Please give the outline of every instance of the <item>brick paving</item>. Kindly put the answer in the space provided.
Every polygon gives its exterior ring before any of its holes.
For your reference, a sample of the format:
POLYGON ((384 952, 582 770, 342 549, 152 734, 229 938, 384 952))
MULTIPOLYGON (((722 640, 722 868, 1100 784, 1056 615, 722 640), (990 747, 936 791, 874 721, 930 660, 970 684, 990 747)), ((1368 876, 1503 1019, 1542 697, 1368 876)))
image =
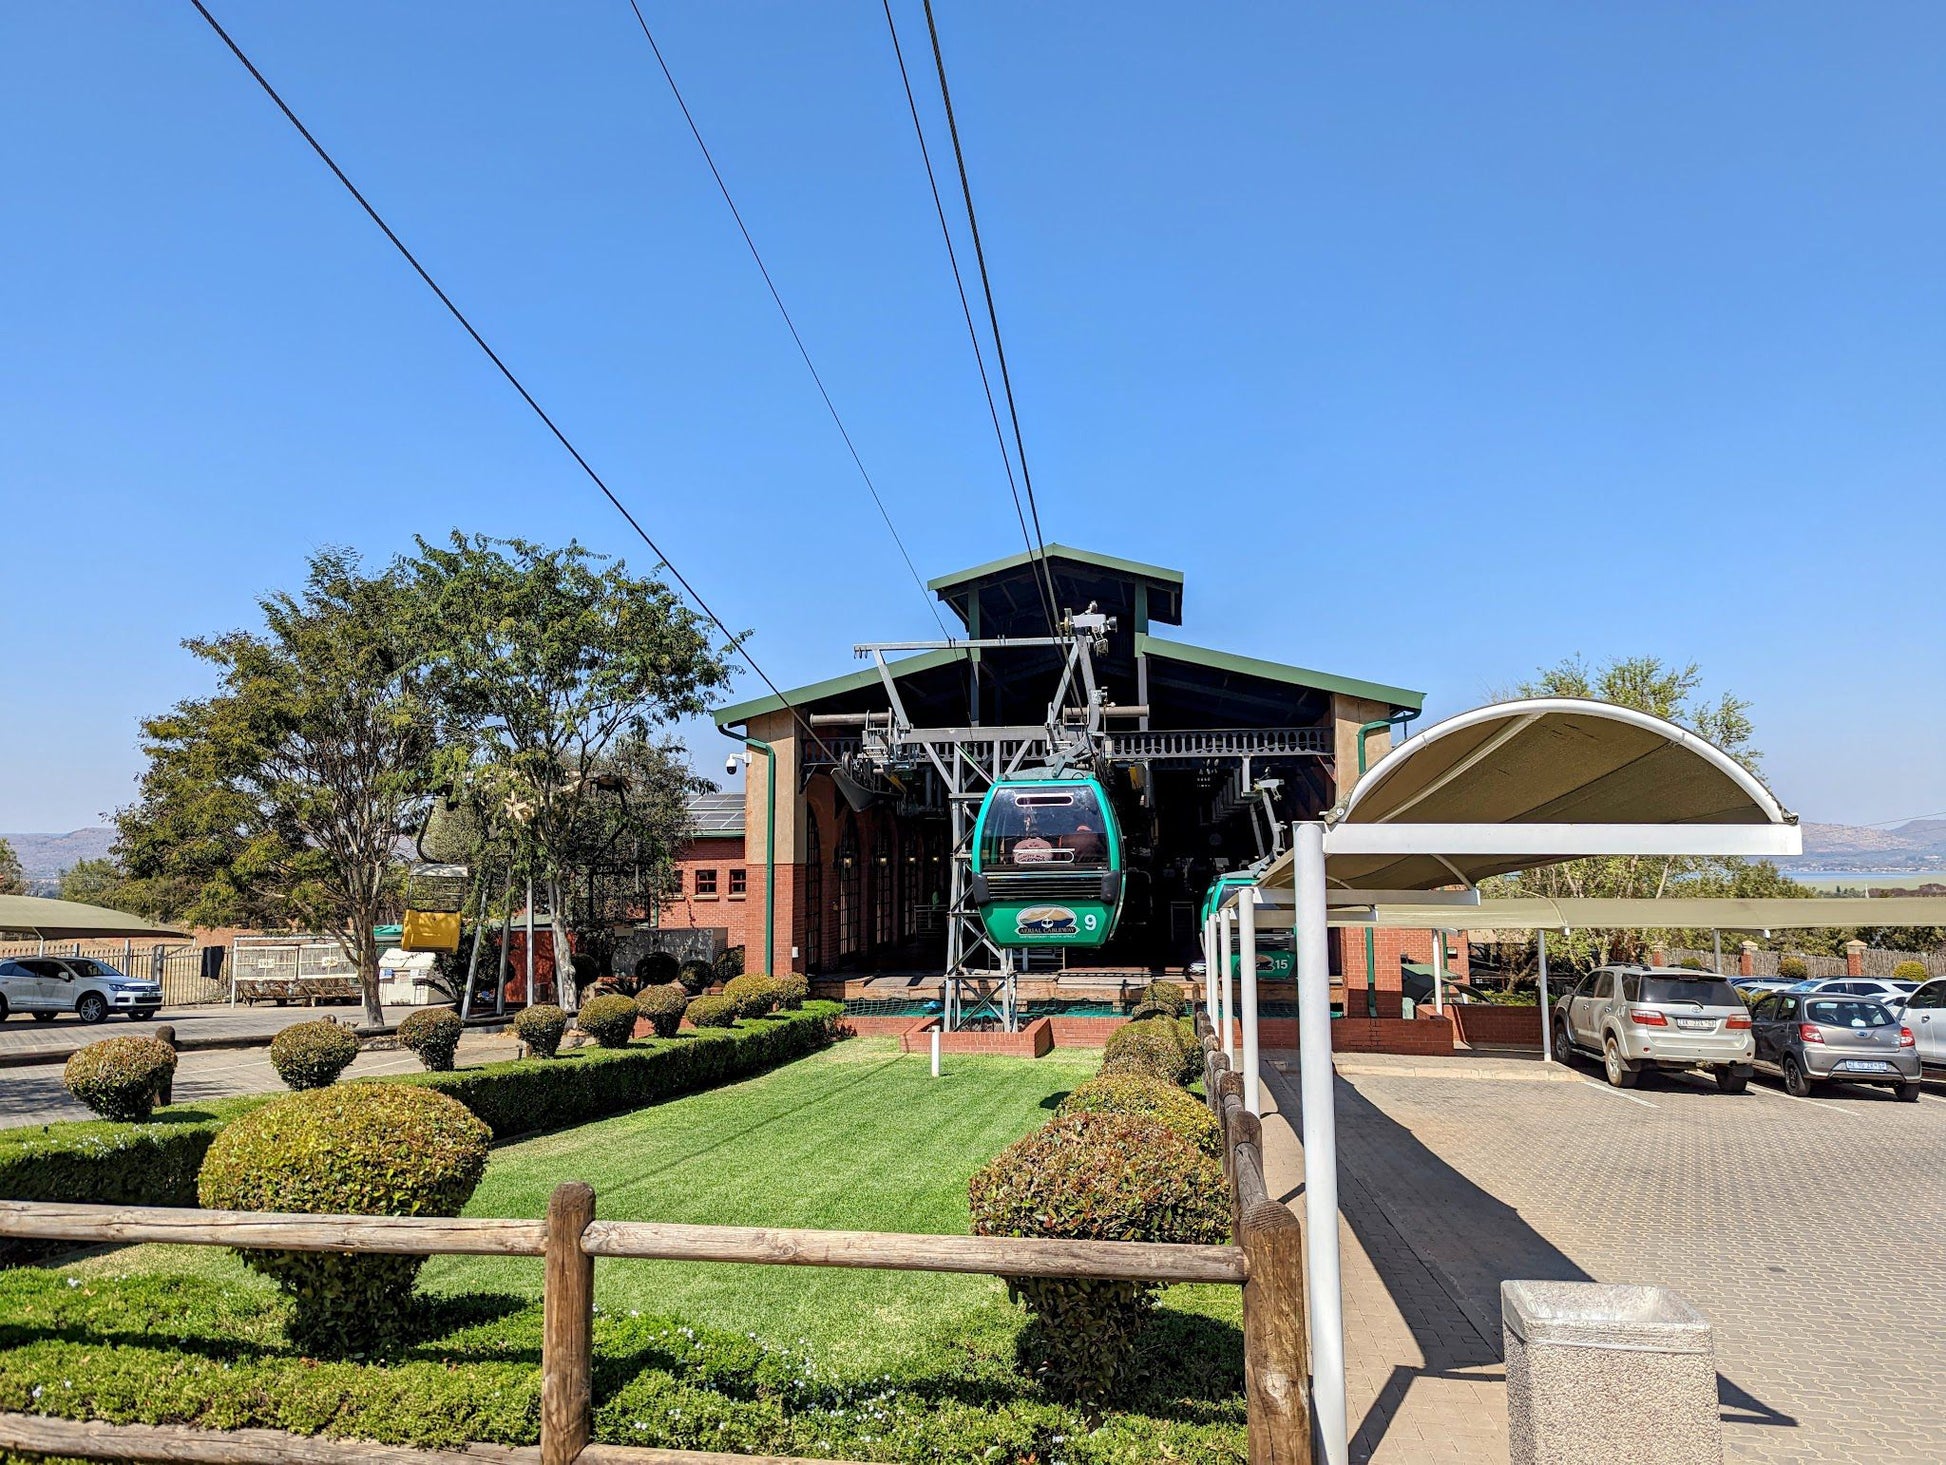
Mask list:
MULTIPOLYGON (((1696 1304, 1715 1324, 1727 1461, 1774 1465, 1824 1461, 1932 1462, 1946 1459, 1946 1286, 1946 1094, 1934 1088, 1916 1105, 1897 1104, 1886 1091, 1846 1087, 1798 1102, 1760 1079, 1741 1097, 1688 1078, 1655 1076, 1627 1095, 1584 1075, 1584 1082, 1477 1081, 1426 1073, 1423 1059, 1392 1073, 1363 1058, 1338 1083, 1349 1371, 1356 1460, 1505 1460, 1497 1286, 1508 1277, 1667 1284, 1696 1304), (1466 1416, 1443 1426, 1430 1386, 1450 1374, 1467 1380, 1466 1416), (1500 1420, 1498 1441, 1482 1437, 1473 1420, 1484 1395, 1500 1420)), ((1295 1113, 1295 1067, 1271 1086, 1295 1113)))

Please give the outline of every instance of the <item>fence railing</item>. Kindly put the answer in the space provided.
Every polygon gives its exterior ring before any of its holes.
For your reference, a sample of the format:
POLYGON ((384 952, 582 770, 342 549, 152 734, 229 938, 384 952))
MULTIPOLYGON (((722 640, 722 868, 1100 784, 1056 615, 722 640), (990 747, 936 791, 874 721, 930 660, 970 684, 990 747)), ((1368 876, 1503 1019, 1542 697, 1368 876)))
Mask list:
POLYGON ((593 1264, 598 1257, 1132 1280, 1150 1283, 1217 1283, 1242 1287, 1250 1465, 1309 1465, 1310 1455, 1299 1234, 1295 1217, 1265 1193, 1254 1118, 1235 1114, 1240 1104, 1225 1110, 1238 1246, 809 1230, 595 1221, 593 1188, 573 1181, 553 1190, 544 1220, 318 1215, 0 1201, 0 1237, 98 1243, 156 1242, 269 1249, 421 1255, 482 1254, 544 1258, 541 1412, 539 1452, 473 1444, 462 1455, 299 1436, 270 1430, 227 1431, 109 1424, 0 1413, 0 1448, 104 1459, 195 1460, 210 1465, 358 1461, 517 1461, 551 1465, 726 1465, 738 1456, 592 1444, 593 1264))
POLYGON ((85 957, 106 962, 130 977, 158 979, 163 985, 163 1006, 176 1007, 228 1002, 230 991, 226 949, 121 940, 71 940, 41 943, 32 941, 0 943, 0 959, 41 955, 85 957), (207 978, 205 950, 224 951, 217 976, 207 978))

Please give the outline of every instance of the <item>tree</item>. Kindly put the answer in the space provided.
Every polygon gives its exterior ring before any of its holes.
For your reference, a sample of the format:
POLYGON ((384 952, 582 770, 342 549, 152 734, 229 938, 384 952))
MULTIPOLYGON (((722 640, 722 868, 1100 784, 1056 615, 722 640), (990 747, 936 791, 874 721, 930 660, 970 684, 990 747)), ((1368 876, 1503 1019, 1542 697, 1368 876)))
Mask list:
POLYGON ((19 857, 9 842, 0 837, 0 895, 18 895, 27 893, 27 885, 19 857))
POLYGON ((127 908, 121 903, 125 882, 125 874, 112 858, 87 859, 83 858, 60 873, 59 899, 117 909, 127 908))
POLYGON ((398 568, 366 577, 352 552, 328 548, 311 557, 304 589, 262 599, 263 628, 184 644, 219 670, 220 690, 212 698, 185 701, 142 726, 147 763, 136 804, 118 813, 118 853, 132 876, 184 903, 187 916, 210 923, 243 918, 331 935, 358 970, 367 1023, 380 1023, 375 928, 396 911, 401 831, 413 827, 432 786, 440 732, 423 659, 415 645, 410 582, 398 568))
MULTIPOLYGON (((1522 697, 1579 697, 1615 704, 1654 715, 1697 732, 1755 774, 1760 763, 1748 703, 1726 691, 1711 699, 1702 694, 1702 673, 1694 661, 1678 668, 1653 657, 1622 658, 1595 668, 1578 655, 1545 669, 1507 694, 1522 697)), ((1722 858, 1632 856, 1590 857, 1494 878, 1485 885, 1490 897, 1533 896, 1576 898, 1655 898, 1685 894, 1760 894, 1808 893, 1780 875, 1774 864, 1722 858)), ((1576 931, 1550 939, 1550 949, 1572 962, 1639 959, 1655 932, 1619 930, 1607 932, 1576 931)))
POLYGON ((466 743, 464 766, 453 773, 489 811, 485 823, 504 839, 520 872, 541 881, 547 891, 561 1003, 572 1011, 578 1004, 564 921, 562 884, 585 858, 585 831, 613 795, 603 782, 605 759, 625 742, 650 747, 656 728, 704 710, 707 693, 728 684, 726 653, 713 645, 707 626, 659 578, 631 576, 622 561, 606 561, 573 542, 553 550, 519 539, 499 540, 454 532, 444 546, 418 540, 418 554, 402 566, 413 587, 435 684, 448 723, 466 743))

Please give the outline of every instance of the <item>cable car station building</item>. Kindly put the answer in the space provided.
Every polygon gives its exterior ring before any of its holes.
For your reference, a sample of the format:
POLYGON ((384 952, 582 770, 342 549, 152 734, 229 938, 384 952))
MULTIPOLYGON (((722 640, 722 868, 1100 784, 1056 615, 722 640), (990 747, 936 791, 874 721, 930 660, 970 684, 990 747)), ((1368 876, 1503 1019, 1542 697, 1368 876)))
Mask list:
MULTIPOLYGON (((771 815, 767 760, 775 775, 775 965, 815 976, 940 973, 947 962, 954 851, 953 801, 977 800, 980 788, 953 790, 927 760, 877 781, 855 778, 862 733, 894 715, 959 749, 980 747, 987 731, 1045 725, 1073 667, 1052 636, 1040 563, 1023 554, 937 578, 928 584, 979 648, 950 645, 904 653, 867 649, 864 670, 714 711, 718 727, 770 747, 747 766, 743 830, 745 960, 761 964, 766 829, 771 815), (1026 637, 1042 644, 993 645, 1026 637)), ((1177 969, 1200 954, 1202 900, 1217 875, 1274 854, 1275 831, 1330 810, 1421 707, 1424 694, 1387 684, 1242 656, 1157 634, 1184 621, 1184 576, 1176 570, 1050 544, 1046 564, 1059 618, 1098 613, 1088 670, 1106 710, 1093 738, 1097 766, 1124 836, 1122 914, 1107 945, 1084 953, 1037 949, 1020 955, 1028 972, 1087 969, 1104 976, 1177 969)), ((1401 933, 1375 974, 1381 988, 1397 985, 1399 960, 1430 954, 1428 933, 1401 933)), ((1365 952, 1352 945, 1353 982, 1365 984, 1365 952)))

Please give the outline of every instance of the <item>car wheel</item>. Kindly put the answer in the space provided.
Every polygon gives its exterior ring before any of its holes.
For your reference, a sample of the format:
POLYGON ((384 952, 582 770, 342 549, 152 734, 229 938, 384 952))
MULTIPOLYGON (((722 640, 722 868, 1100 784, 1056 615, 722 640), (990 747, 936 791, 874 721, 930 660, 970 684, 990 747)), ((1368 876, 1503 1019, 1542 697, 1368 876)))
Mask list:
POLYGON ((53 1021, 57 1014, 49 1011, 37 1011, 32 1014, 35 1021, 44 1023, 53 1021))
POLYGON ((1916 1081, 1898 1083, 1894 1089, 1896 1099, 1901 1102, 1912 1103, 1917 1103, 1921 1095, 1921 1085, 1916 1081))
POLYGON ((1739 1073, 1727 1068, 1718 1068, 1715 1073, 1715 1079, 1720 1091, 1727 1094, 1741 1094, 1747 1090, 1750 1075, 1746 1073, 1739 1073))
POLYGON ((11 1015, 10 1009, 4 997, 0 995, 0 1023, 5 1022, 11 1015))
POLYGON ((1786 1057, 1782 1066, 1783 1081, 1786 1090, 1792 1097, 1803 1098, 1809 1097, 1814 1091, 1814 1085, 1795 1057, 1786 1057))
POLYGON ((76 1014, 84 1024, 94 1025, 103 1022, 109 1014, 107 1003, 98 993, 87 993, 80 998, 76 1006, 76 1014))
POLYGON ((141 1009, 132 1011, 128 1015, 131 1021, 144 1022, 151 1020, 156 1014, 157 1009, 141 1009))
POLYGON ((1631 1068, 1622 1057, 1615 1039, 1611 1037, 1604 1041, 1604 1071, 1609 1085, 1618 1088, 1632 1088, 1638 1083, 1640 1072, 1631 1068))
POLYGON ((1557 1016, 1554 1026, 1553 1047, 1555 1059, 1564 1064, 1570 1063, 1574 1050, 1570 1031, 1565 1021, 1557 1016))

